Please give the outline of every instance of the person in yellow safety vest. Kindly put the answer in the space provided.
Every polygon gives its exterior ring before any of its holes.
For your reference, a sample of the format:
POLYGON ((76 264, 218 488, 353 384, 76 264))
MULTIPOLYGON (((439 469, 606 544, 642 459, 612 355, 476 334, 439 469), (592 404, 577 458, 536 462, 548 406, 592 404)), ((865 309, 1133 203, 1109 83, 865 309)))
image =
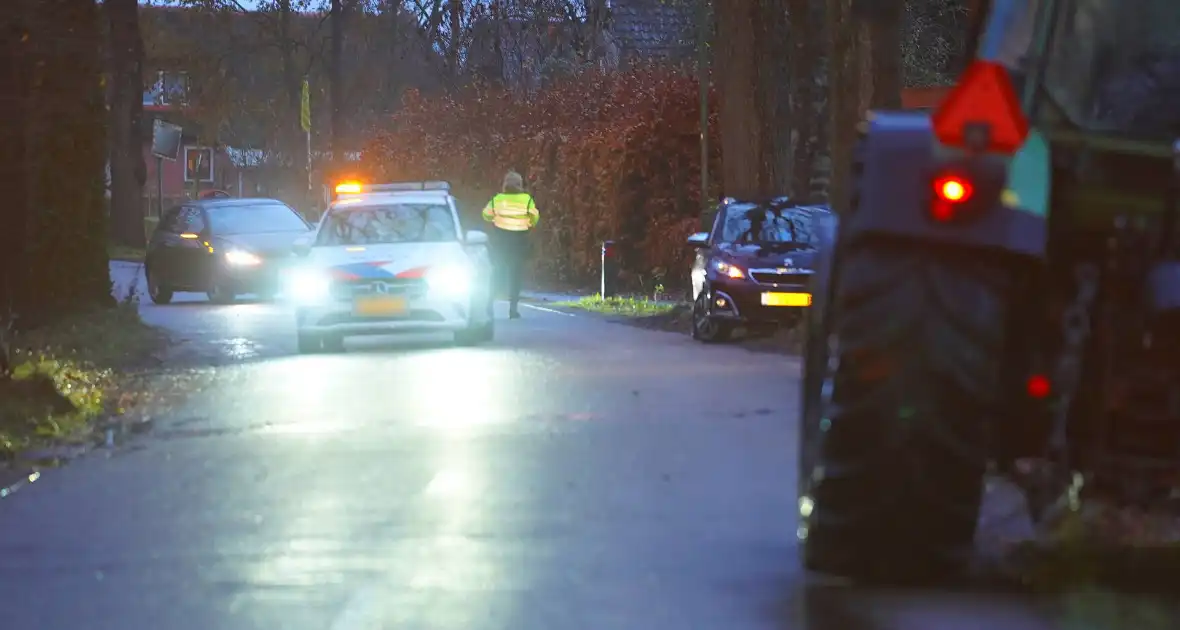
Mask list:
POLYGON ((502 288, 506 283, 510 308, 509 318, 515 319, 520 317, 518 306, 524 270, 531 248, 529 233, 539 222, 539 213, 532 196, 524 190, 522 175, 510 170, 503 179, 502 192, 494 196, 483 209, 482 216, 484 220, 492 223, 494 228, 492 242, 495 266, 502 288))

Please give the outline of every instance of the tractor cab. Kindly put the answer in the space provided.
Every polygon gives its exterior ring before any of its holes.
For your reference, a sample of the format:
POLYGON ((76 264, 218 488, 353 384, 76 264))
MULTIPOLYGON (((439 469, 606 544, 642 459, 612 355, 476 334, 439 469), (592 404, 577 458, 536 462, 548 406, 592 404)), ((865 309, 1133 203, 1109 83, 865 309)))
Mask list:
MULTIPOLYGON (((1160 0, 978 0, 968 38, 971 58, 958 82, 929 117, 912 112, 872 112, 859 129, 846 209, 818 251, 804 355, 798 484, 800 553, 806 568, 858 579, 893 579, 902 571, 929 577, 960 570, 974 542, 986 473, 996 470, 1022 488, 1035 521, 1054 505, 1098 500, 1149 507, 1170 501, 1180 474, 1180 411, 1173 401, 1180 384, 1180 219, 1180 2, 1160 0)), ((899 19, 902 0, 860 0, 866 19, 899 19)))
POLYGON ((999 63, 1009 70, 1024 111, 1036 127, 1051 130, 1066 130, 1090 136, 1108 136, 1139 143, 1142 150, 1161 145, 1170 150, 1173 138, 1180 137, 1180 42, 1175 36, 1180 30, 1180 4, 1167 0, 1122 1, 1106 0, 995 0, 978 16, 984 21, 978 26, 976 61, 999 63))

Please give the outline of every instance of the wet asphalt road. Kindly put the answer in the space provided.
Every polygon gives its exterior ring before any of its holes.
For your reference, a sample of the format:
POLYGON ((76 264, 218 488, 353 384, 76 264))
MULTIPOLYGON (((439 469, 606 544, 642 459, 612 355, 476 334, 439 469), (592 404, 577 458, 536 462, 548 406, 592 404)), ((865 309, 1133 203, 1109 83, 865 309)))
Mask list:
POLYGON ((802 630, 1034 630, 1074 627, 1052 602, 1040 607, 1003 596, 923 593, 871 593, 810 585, 796 569, 793 512, 797 360, 693 343, 688 338, 530 308, 521 321, 500 321, 494 344, 456 349, 439 337, 367 340, 336 356, 296 356, 290 312, 281 304, 208 305, 194 295, 193 302, 141 307, 146 320, 176 332, 184 362, 217 364, 215 379, 166 415, 131 449, 89 455, 0 502, 0 628, 47 630, 403 629, 408 630, 744 630, 788 628, 802 630))

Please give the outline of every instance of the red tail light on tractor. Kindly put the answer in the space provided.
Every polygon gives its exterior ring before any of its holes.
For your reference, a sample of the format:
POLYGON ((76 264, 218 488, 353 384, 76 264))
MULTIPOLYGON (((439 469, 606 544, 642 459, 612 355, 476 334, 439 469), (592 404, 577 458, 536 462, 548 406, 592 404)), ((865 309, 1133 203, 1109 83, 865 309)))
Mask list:
POLYGON ((1007 162, 1023 144, 1028 135, 1029 125, 1007 71, 1001 64, 977 59, 968 69, 961 80, 932 117, 933 132, 938 141, 940 158, 930 181, 931 190, 929 210, 932 220, 943 223, 967 220, 980 216, 998 205, 1007 179, 1007 162))

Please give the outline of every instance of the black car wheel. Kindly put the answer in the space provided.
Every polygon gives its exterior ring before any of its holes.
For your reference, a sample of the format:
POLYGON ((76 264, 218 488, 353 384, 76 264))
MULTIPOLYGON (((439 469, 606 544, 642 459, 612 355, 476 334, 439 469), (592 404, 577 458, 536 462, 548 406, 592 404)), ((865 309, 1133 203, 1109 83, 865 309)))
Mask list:
POLYGON ((168 286, 161 284, 156 274, 153 274, 150 267, 145 267, 145 273, 149 296, 153 303, 161 305, 169 304, 172 300, 175 292, 168 286))
POLYGON ((732 327, 729 322, 721 321, 711 315, 707 288, 701 290, 693 304, 692 331, 692 338, 705 343, 718 343, 726 341, 731 337, 732 327))
POLYGON ((211 282, 210 287, 207 292, 208 299, 212 302, 219 304, 232 304, 235 300, 237 295, 225 280, 215 277, 211 282))

